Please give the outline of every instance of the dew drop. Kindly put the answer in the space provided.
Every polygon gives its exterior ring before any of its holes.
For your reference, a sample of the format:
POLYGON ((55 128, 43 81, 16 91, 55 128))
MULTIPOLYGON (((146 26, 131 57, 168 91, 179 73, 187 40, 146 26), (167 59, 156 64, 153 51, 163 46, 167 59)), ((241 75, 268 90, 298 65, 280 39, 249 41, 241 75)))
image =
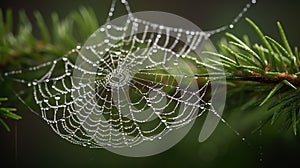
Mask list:
POLYGON ((66 76, 70 76, 71 74, 70 70, 69 72, 68 70, 66 73, 66 76))
POLYGON ((32 83, 32 85, 35 85, 33 86, 37 85, 37 80, 34 80, 32 83))
POLYGON ((100 27, 100 32, 104 32, 105 30, 106 29, 102 27, 101 29, 100 27))
POLYGON ((200 77, 198 75, 194 75, 194 79, 198 79, 200 77))
POLYGON ((46 97, 44 100, 45 103, 48 103, 49 101, 48 97, 47 99, 46 97))
POLYGON ((251 2, 252 4, 256 4, 257 1, 256 0, 252 0, 251 2))
POLYGON ((233 23, 232 25, 231 23, 229 26, 230 29, 233 29, 234 27, 233 23))
POLYGON ((176 59, 173 64, 176 66, 178 65, 178 61, 176 59))
POLYGON ((243 141, 245 141, 247 139, 243 137, 242 140, 243 141))
POLYGON ((163 137, 158 137, 159 140, 163 139, 161 138, 163 137))
POLYGON ((111 25, 107 25, 106 27, 107 29, 111 29, 111 25))
POLYGON ((116 55, 120 55, 122 53, 120 51, 116 51, 115 53, 116 55))
POLYGON ((54 99, 56 100, 60 100, 60 95, 56 94, 58 95, 55 95, 54 99))
POLYGON ((62 60, 66 62, 68 59, 67 57, 63 57, 62 60))
POLYGON ((30 87, 31 85, 31 83, 28 83, 27 86, 30 87))

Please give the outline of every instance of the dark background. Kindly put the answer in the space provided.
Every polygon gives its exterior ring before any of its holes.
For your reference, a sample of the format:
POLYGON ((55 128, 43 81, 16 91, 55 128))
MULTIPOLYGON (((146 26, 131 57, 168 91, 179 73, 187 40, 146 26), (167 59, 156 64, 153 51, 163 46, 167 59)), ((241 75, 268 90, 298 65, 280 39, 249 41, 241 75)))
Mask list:
MULTIPOLYGON (((242 129, 238 124, 234 124, 233 117, 227 116, 229 122, 236 129, 247 135, 247 142, 241 142, 242 136, 236 136, 231 129, 221 123, 213 135, 205 143, 198 143, 197 138, 201 125, 201 120, 195 125, 190 133, 179 143, 168 151, 155 156, 140 158, 132 158, 120 156, 109 152, 104 149, 89 149, 69 143, 56 135, 41 118, 33 114, 21 103, 14 104, 18 109, 18 113, 22 115, 23 119, 17 122, 8 122, 12 129, 9 133, 0 128, 0 168, 7 164, 11 167, 206 167, 210 168, 217 167, 292 167, 293 162, 297 164, 297 159, 300 155, 300 140, 298 136, 293 136, 290 130, 273 128, 269 126, 261 134, 257 133, 252 134, 242 129)), ((142 0, 130 0, 131 10, 136 11, 156 10, 173 13, 188 19, 204 30, 214 29, 229 23, 242 9, 248 0, 229 0, 225 1, 209 0, 142 0)), ((279 33, 277 32, 276 21, 281 21, 292 46, 300 46, 300 31, 299 15, 300 1, 258 0, 258 3, 245 16, 254 20, 266 34, 279 40, 279 33)), ((0 7, 3 11, 8 8, 12 8, 15 15, 22 9, 32 18, 32 12, 38 9, 47 20, 52 12, 58 12, 61 19, 71 11, 76 10, 81 6, 88 6, 94 9, 101 24, 105 21, 110 5, 110 0, 92 0, 88 1, 78 0, 53 0, 49 1, 29 0, 23 1, 19 0, 1 0, 0 7)), ((231 32, 238 35, 249 34, 250 40, 257 41, 254 31, 242 19, 231 32)), ((244 112, 238 107, 226 107, 225 113, 238 114, 242 117, 244 112)), ((212 37, 213 42, 217 42, 225 33, 221 33, 212 37)), ((257 113, 262 111, 253 111, 257 113)))

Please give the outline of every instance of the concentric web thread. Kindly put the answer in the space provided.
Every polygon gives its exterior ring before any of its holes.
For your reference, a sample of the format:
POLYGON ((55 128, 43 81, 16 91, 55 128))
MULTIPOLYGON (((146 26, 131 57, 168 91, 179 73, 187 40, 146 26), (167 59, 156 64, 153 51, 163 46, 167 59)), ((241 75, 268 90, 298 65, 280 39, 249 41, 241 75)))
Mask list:
MULTIPOLYGON (((208 37, 216 33, 223 31, 233 26, 229 25, 212 31, 205 32, 201 31, 169 26, 140 18, 141 14, 132 13, 126 0, 121 1, 129 14, 114 20, 110 19, 114 16, 116 0, 112 4, 106 24, 99 28, 86 42, 83 46, 78 46, 65 56, 50 62, 24 70, 13 71, 5 73, 5 76, 10 78, 33 89, 33 97, 42 117, 59 136, 73 143, 94 148, 116 148, 133 147, 143 143, 160 140, 168 134, 194 122, 196 118, 207 113, 215 116, 224 123, 227 123, 221 116, 222 107, 214 104, 213 97, 220 92, 224 91, 223 85, 214 85, 207 74, 212 72, 222 74, 223 70, 214 58, 206 57, 198 52, 207 49, 212 49, 208 41, 208 37), (21 77, 24 73, 37 73, 42 71, 41 76, 32 80, 27 80, 21 77), (71 55, 76 55, 76 62, 70 59, 71 55)), ((236 23, 249 8, 251 4, 247 4, 240 15, 234 19, 232 25, 236 23)), ((146 13, 152 16, 156 13, 146 13)))

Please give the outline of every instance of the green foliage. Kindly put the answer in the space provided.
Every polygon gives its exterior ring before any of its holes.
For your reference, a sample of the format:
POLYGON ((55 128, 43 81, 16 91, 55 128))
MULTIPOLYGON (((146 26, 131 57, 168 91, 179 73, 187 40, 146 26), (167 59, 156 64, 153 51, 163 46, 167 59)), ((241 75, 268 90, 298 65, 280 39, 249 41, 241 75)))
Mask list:
MULTIPOLYGON (((58 15, 54 12, 51 16, 51 26, 48 26, 42 15, 38 12, 34 12, 34 20, 30 21, 24 11, 19 12, 18 23, 13 20, 13 15, 11 9, 3 12, 0 8, 0 63, 1 71, 7 71, 9 68, 14 67, 32 66, 32 64, 38 64, 45 61, 48 57, 62 57, 77 45, 78 43, 83 42, 98 28, 98 21, 94 12, 92 9, 83 7, 71 13, 63 19, 60 19, 58 15)), ((10 129, 3 119, 11 119, 18 120, 22 118, 14 113, 15 109, 13 108, 0 107, 0 126, 4 127, 8 132, 10 129)), ((5 98, 0 98, 0 103, 8 99, 5 98)))
POLYGON ((51 26, 47 25, 42 15, 38 12, 34 12, 35 20, 31 22, 23 10, 19 14, 19 22, 16 24, 13 19, 12 11, 8 10, 4 12, 0 10, 0 67, 7 67, 7 65, 22 64, 29 62, 27 59, 34 60, 40 60, 46 55, 61 57, 77 45, 78 43, 83 42, 98 28, 98 21, 94 12, 92 9, 83 7, 78 10, 71 13, 63 19, 60 19, 58 15, 54 12, 51 16, 51 26), (17 25, 16 31, 14 31, 13 24, 17 25))
POLYGON ((295 135, 297 134, 297 124, 299 119, 300 101, 300 96, 299 92, 300 84, 300 80, 298 76, 300 73, 300 65, 298 49, 295 46, 294 53, 292 50, 282 27, 278 21, 277 25, 281 39, 281 43, 268 36, 264 35, 257 25, 251 20, 247 18, 246 20, 253 29, 254 29, 261 40, 262 44, 251 44, 248 37, 244 37, 243 40, 228 32, 226 36, 229 42, 226 41, 220 45, 220 53, 221 54, 207 51, 205 52, 209 54, 220 58, 226 72, 228 81, 238 87, 240 87, 239 92, 247 91, 246 90, 245 86, 252 87, 252 91, 258 84, 263 88, 259 91, 264 95, 266 93, 265 98, 259 99, 260 103, 256 103, 257 106, 263 106, 269 102, 269 106, 268 109, 272 111, 272 115, 265 122, 270 121, 272 125, 278 119, 279 115, 284 113, 290 115, 285 115, 285 123, 292 127, 295 135), (271 86, 271 88, 265 86, 271 86))
POLYGON ((0 126, 4 127, 7 131, 11 131, 10 130, 9 126, 5 123, 4 119, 10 119, 17 120, 21 119, 21 116, 18 115, 13 112, 17 110, 14 108, 1 107, 1 105, 3 101, 7 101, 7 98, 0 98, 0 126))

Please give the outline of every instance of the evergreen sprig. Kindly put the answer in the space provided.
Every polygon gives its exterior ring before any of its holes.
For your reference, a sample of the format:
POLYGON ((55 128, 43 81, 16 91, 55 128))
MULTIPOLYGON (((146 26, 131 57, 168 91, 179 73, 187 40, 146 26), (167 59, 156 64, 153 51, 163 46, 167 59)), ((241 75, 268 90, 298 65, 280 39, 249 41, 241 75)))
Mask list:
POLYGON ((274 124, 275 120, 283 113, 290 114, 286 116, 286 121, 293 129, 294 134, 297 134, 297 124, 299 119, 300 101, 300 96, 299 92, 300 84, 300 80, 298 77, 300 74, 300 65, 298 48, 296 47, 292 50, 280 22, 277 23, 278 30, 281 38, 281 43, 268 36, 264 35, 257 25, 251 20, 247 18, 246 20, 260 38, 262 43, 263 44, 251 44, 249 39, 246 35, 243 40, 230 33, 226 33, 226 36, 229 42, 226 42, 220 45, 219 53, 205 51, 206 54, 220 58, 222 64, 226 73, 227 81, 228 81, 234 84, 238 87, 242 87, 239 91, 243 91, 245 84, 241 85, 240 82, 248 82, 246 85, 259 85, 263 88, 263 92, 270 88, 262 86, 271 86, 271 88, 258 105, 258 106, 262 106, 270 102, 268 109, 272 111, 272 115, 267 120, 274 124))
MULTIPOLYGON (((98 27, 98 21, 93 9, 82 7, 77 11, 72 12, 63 19, 60 19, 57 13, 53 13, 51 16, 51 26, 47 25, 42 15, 38 12, 34 12, 34 20, 32 21, 28 18, 24 11, 19 12, 18 22, 16 23, 13 19, 13 14, 12 10, 2 11, 0 8, 0 67, 1 71, 8 71, 11 67, 16 70, 16 67, 31 66, 47 60, 48 58, 44 56, 61 57, 67 53, 79 43, 84 42, 98 27)), ((4 119, 9 119, 18 120, 22 118, 13 112, 17 109, 2 107, 1 102, 7 100, 7 98, 0 98, 0 125, 8 131, 10 130, 4 119)))
POLYGON ((17 120, 21 119, 21 116, 18 115, 14 113, 17 110, 14 108, 1 107, 3 101, 7 101, 9 99, 5 98, 1 98, 0 96, 0 126, 4 127, 7 131, 10 131, 10 128, 9 127, 4 120, 5 119, 10 119, 17 120))
POLYGON ((7 67, 7 65, 22 64, 29 62, 28 59, 33 60, 41 60, 46 55, 55 56, 59 57, 64 55, 78 44, 85 41, 99 26, 97 18, 93 10, 89 8, 82 7, 77 11, 72 12, 63 19, 60 19, 57 13, 53 13, 51 16, 51 25, 47 25, 42 15, 38 12, 34 12, 34 21, 30 21, 24 11, 19 12, 19 20, 17 24, 13 20, 12 10, 8 10, 4 12, 0 10, 0 67, 7 67), (15 30, 14 27, 18 27, 15 30))

